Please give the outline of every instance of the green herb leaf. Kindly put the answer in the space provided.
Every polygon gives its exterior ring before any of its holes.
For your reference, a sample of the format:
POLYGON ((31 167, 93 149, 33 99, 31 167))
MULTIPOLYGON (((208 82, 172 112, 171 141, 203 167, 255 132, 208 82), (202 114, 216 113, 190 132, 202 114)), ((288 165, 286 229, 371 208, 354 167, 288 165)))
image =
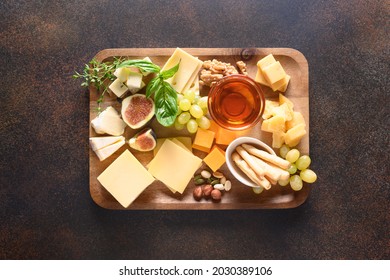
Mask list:
POLYGON ((141 60, 137 59, 138 60, 127 60, 120 63, 117 67, 117 68, 126 67, 131 67, 131 66, 139 68, 141 71, 145 72, 149 72, 156 73, 160 72, 160 67, 151 62, 145 60, 141 60))
POLYGON ((161 80, 159 76, 158 76, 154 78, 147 84, 146 91, 146 97, 148 97, 149 98, 153 93, 157 91, 161 84, 161 80))
POLYGON ((176 118, 178 112, 177 99, 177 93, 168 82, 163 81, 158 89, 155 93, 155 97, 154 97, 156 109, 155 113, 157 118, 158 122, 164 126, 171 126, 174 122, 176 118))
POLYGON ((165 80, 170 78, 174 76, 177 72, 178 71, 181 60, 180 60, 175 66, 167 70, 161 72, 159 75, 160 76, 165 80))

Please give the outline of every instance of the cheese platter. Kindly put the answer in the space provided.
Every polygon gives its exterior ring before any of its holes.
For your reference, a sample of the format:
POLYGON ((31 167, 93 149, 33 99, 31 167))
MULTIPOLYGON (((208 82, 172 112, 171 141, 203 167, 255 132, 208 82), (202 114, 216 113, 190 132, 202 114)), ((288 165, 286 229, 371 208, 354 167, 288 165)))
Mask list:
MULTIPOLYGON (((103 98, 95 86, 89 84, 90 106, 89 111, 90 121, 89 134, 91 146, 89 150, 89 186, 91 197, 96 204, 107 209, 125 210, 140 209, 210 210, 227 209, 276 209, 297 207, 307 200, 312 186, 305 181, 298 191, 289 186, 282 186, 276 182, 268 189, 256 194, 253 187, 244 184, 234 176, 225 161, 213 167, 219 155, 224 155, 229 143, 217 142, 212 128, 199 128, 195 131, 173 125, 167 126, 160 124, 165 121, 161 116, 153 115, 138 127, 130 124, 125 120, 124 103, 128 104, 130 97, 145 95, 157 72, 145 75, 138 75, 129 82, 124 80, 118 85, 113 84, 112 89, 103 98), (229 191, 221 191, 219 199, 195 199, 195 191, 199 185, 196 181, 203 171, 222 174, 229 183, 229 191), (157 140, 152 150, 140 150, 136 140, 140 133, 144 136, 145 127, 150 139, 157 140), (104 131, 103 124, 106 119, 113 121, 114 117, 121 120, 116 128, 119 133, 104 131), (211 147, 202 148, 202 141, 210 137, 211 147), (133 92, 134 81, 143 85, 133 92), (119 188, 111 184, 127 185, 127 189, 119 188), (105 145, 109 142, 117 147, 108 149, 105 145), (113 114, 104 111, 108 108, 112 108, 113 114), (108 116, 102 121, 103 114, 108 116), (183 179, 183 173, 188 175, 183 179)), ((198 90, 196 99, 207 98, 212 86, 207 79, 202 79, 201 71, 205 68, 205 63, 214 60, 232 65, 241 71, 239 61, 245 65, 245 74, 257 82, 267 102, 292 102, 294 112, 298 112, 304 120, 304 133, 300 137, 298 142, 292 145, 291 150, 299 150, 300 155, 309 155, 309 111, 308 64, 303 54, 292 48, 125 48, 121 49, 105 49, 96 54, 95 60, 102 63, 112 63, 117 58, 128 60, 147 60, 158 66, 160 71, 172 69, 176 64, 174 53, 179 51, 185 53, 180 58, 178 72, 166 79, 181 97, 195 86, 198 90), (278 81, 266 86, 259 81, 259 62, 271 54, 273 58, 272 66, 264 71, 267 81, 271 81, 275 74, 269 69, 281 65, 289 84, 278 81), (178 76, 186 77, 184 82, 180 79, 174 79, 178 76)), ((243 136, 257 139, 274 148, 275 154, 279 155, 281 143, 275 144, 273 125, 266 122, 268 129, 264 126, 266 106, 262 119, 250 128, 238 132, 235 138, 243 136)), ((183 111, 177 99, 176 121, 183 111)), ((202 113, 213 125, 214 121, 204 109, 202 113)), ((221 141, 228 141, 226 135, 220 136, 221 141)), ((287 134, 286 128, 282 135, 287 134)))

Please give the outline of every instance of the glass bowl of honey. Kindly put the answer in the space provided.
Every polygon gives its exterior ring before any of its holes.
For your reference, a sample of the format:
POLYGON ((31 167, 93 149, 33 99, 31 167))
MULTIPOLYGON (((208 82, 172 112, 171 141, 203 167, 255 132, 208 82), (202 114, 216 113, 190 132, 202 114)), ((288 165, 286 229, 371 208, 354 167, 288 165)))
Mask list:
POLYGON ((265 99, 263 91, 255 81, 246 75, 238 74, 234 74, 223 78, 214 85, 211 88, 208 95, 208 108, 211 118, 220 126, 226 129, 233 130, 245 130, 251 128, 259 122, 264 111, 265 105, 265 99))

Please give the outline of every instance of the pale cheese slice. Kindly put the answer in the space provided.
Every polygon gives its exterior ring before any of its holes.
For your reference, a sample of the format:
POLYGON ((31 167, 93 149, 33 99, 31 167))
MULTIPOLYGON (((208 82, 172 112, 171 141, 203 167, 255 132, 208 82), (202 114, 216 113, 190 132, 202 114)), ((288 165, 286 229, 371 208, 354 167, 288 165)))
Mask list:
POLYGON ((179 68, 175 75, 171 78, 166 80, 177 92, 182 93, 188 83, 190 87, 195 78, 195 71, 197 73, 202 65, 202 61, 198 59, 181 49, 177 48, 172 55, 168 60, 164 66, 163 65, 162 71, 167 70, 175 66, 180 61, 179 68))
POLYGON ((119 141, 114 143, 114 144, 101 148, 102 149, 95 150, 95 152, 101 162, 102 161, 104 160, 113 154, 121 147, 125 144, 125 139, 124 138, 119 141))
POLYGON ((182 194, 196 171, 202 165, 202 160, 183 148, 179 146, 167 138, 162 145, 159 151, 154 158, 149 164, 149 171, 154 177, 162 182, 170 188, 182 194))
POLYGON ((93 151, 95 151, 103 148, 125 139, 123 136, 107 136, 105 137, 90 137, 89 139, 90 145, 93 151))
POLYGON ((124 207, 127 208, 155 179, 133 155, 129 150, 125 150, 120 156, 99 175, 98 180, 108 192, 112 194, 115 199, 124 207))
POLYGON ((196 88, 197 86, 198 96, 199 94, 199 72, 203 64, 202 61, 199 61, 198 67, 197 67, 192 75, 185 86, 182 92, 184 93, 191 90, 191 88, 193 88, 196 95, 196 88), (198 81, 196 85, 196 80, 198 77, 198 81))

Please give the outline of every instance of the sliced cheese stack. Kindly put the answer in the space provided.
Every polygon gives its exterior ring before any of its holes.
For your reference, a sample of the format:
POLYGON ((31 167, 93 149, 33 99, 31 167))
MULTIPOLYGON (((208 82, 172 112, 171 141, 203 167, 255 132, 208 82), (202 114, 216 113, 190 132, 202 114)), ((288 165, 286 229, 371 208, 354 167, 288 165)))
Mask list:
POLYGON ((199 87, 196 83, 197 80, 199 85, 198 74, 200 69, 201 69, 203 62, 197 58, 189 54, 183 50, 179 48, 177 48, 161 70, 163 71, 167 70, 175 66, 180 62, 179 68, 176 74, 171 78, 167 80, 178 93, 183 93, 187 91, 191 88, 195 91, 193 92, 199 91, 199 87))
POLYGON ((119 136, 123 134, 126 126, 125 122, 122 120, 118 112, 111 106, 109 106, 94 119, 91 121, 91 125, 94 129, 96 133, 101 134, 107 134, 115 136, 119 136))
POLYGON ((103 186, 122 206, 126 208, 150 185, 155 179, 133 155, 129 150, 125 150, 118 158, 99 175, 98 180, 103 186))
POLYGON ((304 118, 302 114, 293 110, 293 104, 288 98, 281 94, 279 94, 279 102, 266 100, 266 104, 265 109, 263 116, 264 120, 261 127, 261 130, 272 133, 272 148, 280 148, 284 143, 291 147, 298 145, 300 141, 307 133, 305 129, 306 126, 304 118))
POLYGON ((174 192, 178 192, 182 194, 196 171, 201 166, 202 160, 195 156, 190 152, 169 139, 166 139, 161 146, 155 157, 153 159, 148 166, 148 170, 154 177, 162 182, 170 189, 174 192))
POLYGON ((285 92, 289 83, 291 77, 285 72, 280 62, 275 60, 274 56, 271 54, 258 61, 257 66, 257 73, 255 79, 255 81, 263 85, 270 87, 274 91, 285 92))
POLYGON ((91 148, 95 152, 98 157, 100 161, 103 161, 114 153, 121 147, 125 144, 125 137, 121 136, 108 136, 106 137, 92 137, 89 139, 91 148))

